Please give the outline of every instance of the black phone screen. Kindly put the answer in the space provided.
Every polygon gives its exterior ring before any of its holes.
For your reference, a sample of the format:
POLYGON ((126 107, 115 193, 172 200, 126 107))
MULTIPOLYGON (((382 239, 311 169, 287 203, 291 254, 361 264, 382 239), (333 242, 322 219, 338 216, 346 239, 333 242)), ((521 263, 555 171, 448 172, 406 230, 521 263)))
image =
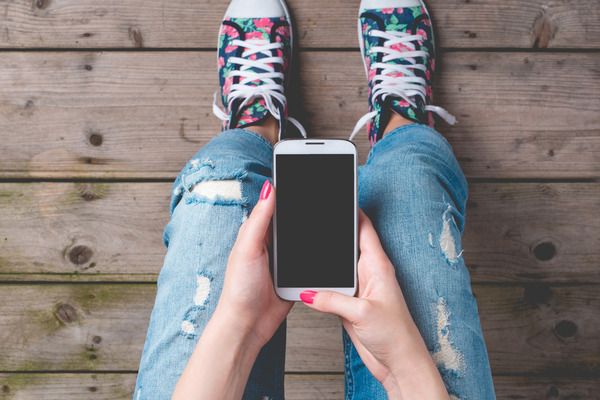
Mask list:
POLYGON ((354 256, 355 246, 354 229, 356 216, 354 211, 355 169, 354 155, 341 154, 309 154, 293 155, 276 155, 277 193, 276 223, 277 287, 354 287, 354 256))

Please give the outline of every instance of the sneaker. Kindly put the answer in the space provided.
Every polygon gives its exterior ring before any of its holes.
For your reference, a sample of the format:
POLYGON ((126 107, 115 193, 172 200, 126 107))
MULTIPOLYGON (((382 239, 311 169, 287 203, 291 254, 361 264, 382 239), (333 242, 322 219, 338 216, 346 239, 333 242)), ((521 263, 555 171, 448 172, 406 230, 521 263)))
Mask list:
POLYGON ((242 128, 258 124, 271 114, 279 123, 279 139, 284 136, 287 121, 291 121, 305 138, 306 133, 303 127, 294 119, 287 116, 288 111, 285 93, 287 75, 289 71, 293 45, 291 20, 286 6, 283 0, 232 0, 227 10, 221 26, 218 45, 218 70, 223 110, 216 103, 216 93, 213 105, 213 113, 223 121, 223 129, 242 128))
POLYGON ((360 47, 368 80, 369 94, 369 112, 359 120, 352 134, 351 139, 367 124, 370 143, 374 144, 383 136, 383 132, 393 112, 417 123, 433 126, 434 122, 432 113, 437 114, 452 125, 456 122, 455 118, 442 108, 431 105, 432 101, 431 82, 435 67, 435 46, 431 19, 423 0, 361 0, 358 24, 360 47))

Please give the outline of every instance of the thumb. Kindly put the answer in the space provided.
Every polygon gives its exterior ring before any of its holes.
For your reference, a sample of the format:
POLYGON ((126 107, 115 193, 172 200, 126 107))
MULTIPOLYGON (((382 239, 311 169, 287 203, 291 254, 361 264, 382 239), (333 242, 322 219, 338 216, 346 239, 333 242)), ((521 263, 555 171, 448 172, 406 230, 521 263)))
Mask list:
POLYGON ((366 301, 362 299, 345 295, 335 292, 326 291, 318 292, 311 290, 305 290, 300 295, 300 299, 309 307, 322 312, 334 314, 353 323, 358 321, 361 311, 364 307, 366 301))
POLYGON ((264 241, 269 229, 271 221, 275 208, 275 191, 269 180, 265 180, 260 193, 259 200, 251 214, 241 227, 237 240, 239 247, 247 251, 254 250, 261 250, 264 246, 264 241))

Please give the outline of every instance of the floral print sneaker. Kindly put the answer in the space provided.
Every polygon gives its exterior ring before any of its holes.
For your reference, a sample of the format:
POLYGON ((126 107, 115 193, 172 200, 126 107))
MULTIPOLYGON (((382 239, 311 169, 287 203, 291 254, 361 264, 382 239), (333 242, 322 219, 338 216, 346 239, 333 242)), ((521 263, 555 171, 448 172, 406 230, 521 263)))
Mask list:
POLYGON ((284 0, 232 0, 221 26, 218 45, 218 69, 221 92, 221 100, 224 110, 216 105, 216 95, 212 110, 223 122, 223 129, 243 128, 260 123, 270 115, 279 121, 279 138, 283 137, 287 121, 291 121, 305 138, 305 130, 296 120, 287 116, 287 103, 285 93, 286 76, 290 68, 290 62, 292 55, 292 28, 290 18, 284 0))
POLYGON ((392 112, 396 112, 405 118, 419 123, 434 126, 433 113, 437 114, 452 125, 457 121, 444 109, 432 105, 432 95, 431 82, 435 67, 435 47, 431 19, 423 0, 362 0, 358 21, 360 46, 368 79, 369 95, 369 112, 359 120, 352 134, 351 139, 367 124, 370 143, 374 144, 383 136, 383 132, 392 112))

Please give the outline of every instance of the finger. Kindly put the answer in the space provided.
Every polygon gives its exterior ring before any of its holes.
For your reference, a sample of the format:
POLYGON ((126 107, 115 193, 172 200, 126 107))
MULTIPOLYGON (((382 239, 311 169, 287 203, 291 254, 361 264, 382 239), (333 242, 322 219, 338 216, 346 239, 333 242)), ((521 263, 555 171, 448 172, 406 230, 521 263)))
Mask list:
POLYGON ((367 215, 360 209, 359 220, 359 244, 361 252, 380 253, 384 252, 380 241, 377 233, 371 221, 367 215))
POLYGON ((391 274, 395 273, 394 268, 383 248, 377 233, 372 223, 366 214, 361 209, 360 214, 359 241, 359 245, 361 252, 361 259, 365 262, 359 262, 359 267, 358 271, 359 279, 359 284, 368 279, 372 274, 376 275, 385 274, 391 274))
POLYGON ((265 239, 270 227, 271 221, 275 208, 275 191, 269 180, 265 180, 259 196, 259 200, 248 218, 244 223, 237 240, 237 244, 242 248, 246 250, 255 250, 262 249, 265 244, 265 239))
POLYGON ((334 314, 354 323, 359 319, 366 301, 361 299, 345 295, 335 292, 326 291, 318 292, 310 290, 305 290, 300 295, 301 300, 309 307, 322 312, 334 314))
POLYGON ((265 236, 265 238, 264 240, 267 247, 269 247, 272 245, 273 237, 272 229, 272 225, 270 225, 265 236))

